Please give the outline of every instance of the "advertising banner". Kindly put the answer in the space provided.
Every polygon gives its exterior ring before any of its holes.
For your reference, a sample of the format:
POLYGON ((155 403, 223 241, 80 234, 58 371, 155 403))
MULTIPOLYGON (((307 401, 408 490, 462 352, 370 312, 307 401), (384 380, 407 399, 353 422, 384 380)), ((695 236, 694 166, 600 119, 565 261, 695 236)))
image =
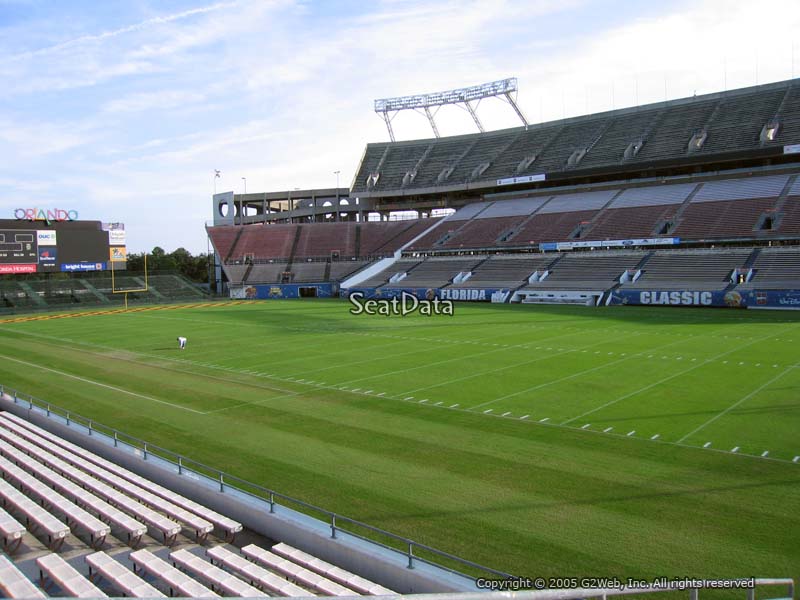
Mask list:
POLYGON ((102 229, 108 232, 110 246, 126 246, 126 235, 124 223, 102 223, 102 229))
POLYGON ((334 284, 328 283, 323 284, 276 284, 248 285, 230 289, 230 297, 238 299, 286 299, 306 297, 313 297, 328 298, 335 297, 334 284))
POLYGON ((37 269, 37 264, 0 264, 0 274, 17 274, 36 273, 37 269))
POLYGON ((115 247, 109 247, 110 262, 126 262, 126 247, 115 247))
POLYGON ((358 287, 342 290, 340 296, 347 297, 350 293, 357 292, 363 294, 364 298, 371 299, 389 298, 398 297, 404 292, 412 295, 421 300, 425 299, 430 300, 436 297, 443 300, 502 303, 508 302, 511 295, 510 290, 493 288, 414 288, 363 288, 358 287))
POLYGON ((101 262, 97 263, 65 263, 61 265, 61 271, 66 272, 74 272, 97 271, 101 271, 106 269, 106 263, 101 262))
POLYGON ((37 240, 38 246, 57 246, 57 232, 54 230, 37 230, 37 240))
POLYGON ((510 185, 524 183, 530 183, 544 181, 546 178, 546 174, 542 173, 541 174, 537 174, 525 176, 520 176, 507 178, 497 179, 497 186, 510 185))
POLYGON ((680 244, 680 238, 637 238, 635 239, 606 240, 571 241, 569 242, 547 242, 539 244, 539 249, 543 251, 558 251, 585 248, 612 248, 646 246, 668 246, 680 244))
POLYGON ((763 308, 800 309, 800 290, 757 290, 703 291, 681 290, 615 290, 606 303, 612 305, 690 306, 711 307, 744 308, 763 308))
POLYGON ((38 247, 38 256, 39 264, 44 267, 53 267, 56 265, 57 255, 57 247, 38 247))

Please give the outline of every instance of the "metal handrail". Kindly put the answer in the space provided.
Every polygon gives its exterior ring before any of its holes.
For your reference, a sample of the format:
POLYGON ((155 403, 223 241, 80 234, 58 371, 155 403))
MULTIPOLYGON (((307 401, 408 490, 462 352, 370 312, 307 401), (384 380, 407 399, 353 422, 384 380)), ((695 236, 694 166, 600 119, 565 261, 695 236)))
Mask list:
POLYGON ((275 513, 279 500, 304 508, 306 513, 313 512, 326 516, 332 538, 342 533, 404 555, 408 562, 407 567, 412 570, 416 562, 425 563, 458 575, 466 574, 419 555, 418 551, 426 552, 439 558, 449 560, 465 567, 504 579, 517 579, 513 575, 465 559, 435 548, 339 514, 230 474, 118 430, 77 413, 0 384, 0 398, 4 395, 11 398, 15 404, 26 405, 30 411, 36 407, 49 418, 54 415, 63 418, 67 426, 78 424, 86 428, 89 435, 99 434, 107 436, 116 448, 121 442, 140 452, 144 461, 151 454, 175 466, 178 475, 193 473, 219 484, 219 489, 222 493, 228 488, 268 504, 270 512, 275 513), (404 550, 342 527, 342 522, 396 542, 404 550))

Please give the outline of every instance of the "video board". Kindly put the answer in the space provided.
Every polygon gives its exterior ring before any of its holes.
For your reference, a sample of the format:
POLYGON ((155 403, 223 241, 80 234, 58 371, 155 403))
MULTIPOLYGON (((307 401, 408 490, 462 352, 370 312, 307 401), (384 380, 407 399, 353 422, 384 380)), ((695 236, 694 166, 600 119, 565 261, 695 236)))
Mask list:
POLYGON ((111 269, 123 271, 126 267, 127 250, 124 225, 120 223, 102 223, 98 221, 35 221, 18 219, 14 220, 0 220, 0 274, 103 271, 111 269))

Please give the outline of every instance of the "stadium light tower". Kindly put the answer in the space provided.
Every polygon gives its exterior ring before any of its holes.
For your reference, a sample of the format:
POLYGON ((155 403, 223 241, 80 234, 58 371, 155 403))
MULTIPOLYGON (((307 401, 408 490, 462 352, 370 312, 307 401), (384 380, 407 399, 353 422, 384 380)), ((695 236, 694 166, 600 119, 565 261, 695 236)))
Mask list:
POLYGON ((423 111, 428 120, 437 139, 440 135, 434 117, 439 108, 444 105, 450 104, 465 108, 474 120, 480 132, 485 130, 477 114, 476 110, 482 98, 499 97, 506 100, 526 127, 528 123, 512 95, 518 91, 517 78, 509 78, 469 87, 440 92, 392 98, 378 99, 374 101, 374 111, 382 117, 386 124, 391 141, 396 141, 391 122, 397 113, 403 110, 423 111), (430 107, 437 107, 433 112, 430 107))

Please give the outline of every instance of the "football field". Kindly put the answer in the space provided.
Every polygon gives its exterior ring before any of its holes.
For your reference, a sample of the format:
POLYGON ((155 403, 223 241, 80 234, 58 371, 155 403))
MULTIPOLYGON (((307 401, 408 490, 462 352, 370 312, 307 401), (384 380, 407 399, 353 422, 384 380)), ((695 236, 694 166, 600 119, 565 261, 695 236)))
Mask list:
POLYGON ((0 383, 256 483, 474 561, 522 576, 589 576, 800 577, 800 314, 794 312, 624 307, 601 308, 456 304, 454 316, 352 316, 346 301, 273 301, 99 312, 54 318, 42 314, 0 320, 0 383), (177 336, 188 337, 186 350, 178 349, 177 336))

